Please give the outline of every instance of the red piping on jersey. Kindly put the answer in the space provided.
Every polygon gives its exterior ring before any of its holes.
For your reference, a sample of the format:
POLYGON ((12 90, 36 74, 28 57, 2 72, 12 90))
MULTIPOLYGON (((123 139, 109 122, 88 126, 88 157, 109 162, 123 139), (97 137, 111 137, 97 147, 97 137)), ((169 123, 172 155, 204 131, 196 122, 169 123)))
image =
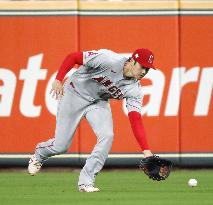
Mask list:
POLYGON ((62 81, 67 73, 76 65, 74 64, 83 65, 83 52, 75 52, 70 54, 64 59, 64 60, 58 71, 57 76, 56 74, 56 79, 62 81))
POLYGON ((145 131, 142 120, 141 115, 141 114, 135 111, 131 111, 133 112, 129 112, 128 115, 131 125, 134 135, 142 150, 142 151, 145 150, 149 150, 149 146, 148 145, 145 131))

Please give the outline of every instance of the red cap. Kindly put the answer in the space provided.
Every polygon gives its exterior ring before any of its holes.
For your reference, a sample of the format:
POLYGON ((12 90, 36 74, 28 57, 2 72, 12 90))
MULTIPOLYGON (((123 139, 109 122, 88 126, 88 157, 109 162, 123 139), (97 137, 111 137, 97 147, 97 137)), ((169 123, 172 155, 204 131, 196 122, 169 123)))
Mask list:
POLYGON ((142 66, 147 68, 151 68, 155 69, 155 68, 153 64, 154 58, 154 54, 150 50, 142 48, 143 49, 139 49, 135 50, 133 54, 132 53, 132 58, 142 66))

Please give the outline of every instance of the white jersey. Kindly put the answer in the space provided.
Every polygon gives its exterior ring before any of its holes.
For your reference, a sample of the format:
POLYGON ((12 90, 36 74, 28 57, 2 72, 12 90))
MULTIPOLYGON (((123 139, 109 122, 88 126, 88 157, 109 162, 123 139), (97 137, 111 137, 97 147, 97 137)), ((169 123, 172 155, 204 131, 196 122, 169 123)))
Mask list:
POLYGON ((135 79, 126 79, 123 75, 123 70, 124 64, 128 59, 122 55, 116 53, 112 51, 104 49, 99 49, 101 50, 96 50, 83 52, 83 63, 74 74, 70 77, 68 81, 71 85, 74 91, 84 98, 90 101, 105 100, 109 100, 110 98, 117 99, 126 99, 128 112, 134 111, 141 112, 142 102, 142 91, 141 86, 139 81, 135 79))

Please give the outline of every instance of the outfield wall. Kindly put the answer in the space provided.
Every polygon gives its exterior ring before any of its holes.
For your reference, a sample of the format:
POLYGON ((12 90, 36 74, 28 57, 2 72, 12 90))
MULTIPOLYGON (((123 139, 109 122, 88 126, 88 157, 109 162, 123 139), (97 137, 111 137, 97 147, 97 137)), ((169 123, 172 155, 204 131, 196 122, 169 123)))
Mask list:
MULTIPOLYGON (((25 165, 29 154, 34 152, 35 144, 53 137, 55 124, 56 103, 49 94, 50 87, 57 70, 65 56, 73 51, 82 51, 103 48, 107 48, 128 56, 135 49, 139 47, 145 47, 153 50, 155 57, 155 64, 158 70, 150 72, 142 82, 145 96, 143 104, 144 108, 142 115, 151 149, 162 156, 172 159, 175 165, 190 166, 213 166, 213 103, 212 99, 213 77, 213 48, 212 44, 213 36, 213 1, 125 1, 121 2, 93 1, 22 1, 20 2, 0 2, 0 95, 0 166, 17 165, 25 165)), ((106 165, 116 166, 135 166, 142 156, 132 132, 126 115, 125 101, 110 100, 113 114, 115 136, 113 146, 106 165)), ((82 165, 96 142, 95 135, 84 118, 76 132, 68 154, 53 158, 49 161, 49 165, 61 165, 65 166, 82 165)))

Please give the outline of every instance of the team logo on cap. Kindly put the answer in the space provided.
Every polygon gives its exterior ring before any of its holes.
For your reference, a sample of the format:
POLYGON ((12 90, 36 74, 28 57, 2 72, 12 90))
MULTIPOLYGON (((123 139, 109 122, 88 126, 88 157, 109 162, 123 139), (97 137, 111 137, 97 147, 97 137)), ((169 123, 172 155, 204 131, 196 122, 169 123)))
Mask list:
POLYGON ((139 59, 139 56, 137 52, 135 55, 136 60, 138 57, 139 59))
POLYGON ((152 55, 151 54, 148 60, 148 61, 151 65, 153 62, 154 56, 152 55))

